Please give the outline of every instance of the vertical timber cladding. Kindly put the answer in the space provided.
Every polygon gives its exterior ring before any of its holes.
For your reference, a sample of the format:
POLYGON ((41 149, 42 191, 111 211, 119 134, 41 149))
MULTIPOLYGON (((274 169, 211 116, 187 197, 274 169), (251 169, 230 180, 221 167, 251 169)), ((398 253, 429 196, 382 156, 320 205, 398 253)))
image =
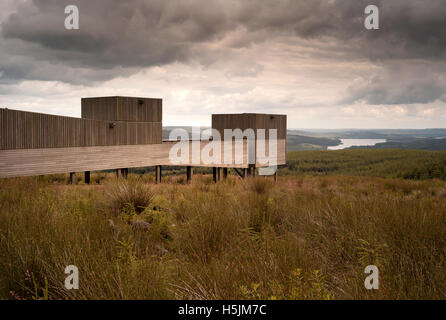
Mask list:
POLYGON ((0 150, 27 149, 102 146, 150 144, 162 144, 162 99, 133 98, 115 97, 107 98, 82 99, 82 112, 83 118, 76 118, 7 109, 0 109, 0 150))
POLYGON ((117 121, 140 122, 162 122, 162 99, 129 97, 108 97, 86 98, 82 98, 82 118, 98 120, 117 121))
MULTIPOLYGON (((245 113, 241 114, 212 114, 212 128, 218 130, 220 133, 223 140, 224 138, 224 129, 239 129, 243 130, 250 129, 254 129, 257 138, 257 129, 266 129, 265 138, 269 140, 269 129, 277 129, 277 148, 278 164, 282 165, 286 163, 286 143, 287 121, 287 115, 269 114, 264 114, 245 113)), ((258 149, 256 152, 256 166, 263 166, 258 162, 262 159, 261 152, 259 156, 258 149)), ((268 154, 268 142, 265 146, 265 150, 268 154)))
POLYGON ((120 135, 120 139, 129 139, 132 141, 136 140, 138 145, 146 142, 139 142, 149 135, 151 138, 150 143, 162 143, 162 99, 133 97, 123 97, 118 96, 114 97, 82 98, 82 118, 107 121, 112 121, 114 126, 118 126, 122 123, 127 123, 127 132, 124 133, 125 137, 120 135), (139 125, 142 123, 151 123, 152 127, 139 125))
POLYGON ((269 138, 269 129, 277 129, 277 140, 286 139, 287 121, 286 115, 268 114, 264 114, 244 113, 242 114, 212 114, 212 128, 218 130, 222 136, 222 140, 224 137, 224 129, 239 129, 243 130, 251 128, 255 131, 257 138, 257 129, 266 129, 266 138, 269 138))

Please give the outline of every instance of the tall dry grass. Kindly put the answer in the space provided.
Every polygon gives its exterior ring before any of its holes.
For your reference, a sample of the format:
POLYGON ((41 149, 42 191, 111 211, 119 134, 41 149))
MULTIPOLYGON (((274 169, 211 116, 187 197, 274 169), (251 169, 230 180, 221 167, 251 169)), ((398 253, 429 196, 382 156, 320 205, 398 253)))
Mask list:
POLYGON ((241 180, 231 176, 225 183, 214 184, 208 176, 196 176, 193 185, 182 185, 173 180, 157 186, 132 176, 131 181, 117 180, 108 175, 105 185, 80 185, 68 186, 36 178, 0 180, 0 298, 7 299, 304 299, 436 299, 446 298, 446 184, 438 180, 414 181, 361 177, 281 177, 277 185, 264 178, 241 180), (364 267, 370 264, 378 265, 380 272, 380 289, 372 292, 364 288, 364 267), (75 264, 80 272, 79 290, 68 290, 64 288, 65 266, 75 264), (145 221, 150 228, 135 228, 134 221, 145 221))

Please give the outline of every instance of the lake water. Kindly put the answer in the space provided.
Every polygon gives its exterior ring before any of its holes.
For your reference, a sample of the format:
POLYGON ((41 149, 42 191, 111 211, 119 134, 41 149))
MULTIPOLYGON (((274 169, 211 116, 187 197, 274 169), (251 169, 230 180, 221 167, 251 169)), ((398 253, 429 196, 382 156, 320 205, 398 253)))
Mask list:
POLYGON ((387 139, 339 139, 341 140, 341 144, 337 146, 330 146, 326 149, 331 150, 339 150, 348 148, 354 146, 373 146, 377 144, 378 143, 385 143, 387 139))

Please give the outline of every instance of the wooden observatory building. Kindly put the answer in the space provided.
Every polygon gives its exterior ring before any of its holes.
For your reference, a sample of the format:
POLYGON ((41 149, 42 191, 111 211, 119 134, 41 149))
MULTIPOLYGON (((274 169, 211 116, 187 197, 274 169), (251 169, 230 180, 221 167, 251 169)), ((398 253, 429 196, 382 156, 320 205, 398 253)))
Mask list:
MULTIPOLYGON (((179 166, 170 160, 169 153, 177 141, 163 141, 162 112, 162 99, 116 96, 112 97, 84 98, 81 101, 81 118, 69 117, 0 108, 0 178, 63 173, 85 172, 86 182, 89 182, 90 171, 108 170, 115 169, 125 175, 129 168, 157 166, 157 181, 161 181, 161 166, 179 166)), ((226 129, 249 128, 277 129, 277 165, 285 165, 286 143, 286 115, 244 114, 222 114, 212 116, 212 126, 219 131, 226 129)), ((192 167, 206 166, 214 168, 214 178, 224 175, 228 168, 234 168, 246 175, 249 169, 261 167, 256 156, 254 163, 249 163, 245 157, 242 163, 238 163, 204 164, 201 159, 193 158, 191 150, 189 161, 180 165, 187 166, 188 180, 192 174, 192 167)), ((212 141, 200 139, 199 144, 201 150, 212 141)), ((192 149, 193 140, 187 142, 192 149)), ((244 151, 248 148, 244 139, 244 151)))

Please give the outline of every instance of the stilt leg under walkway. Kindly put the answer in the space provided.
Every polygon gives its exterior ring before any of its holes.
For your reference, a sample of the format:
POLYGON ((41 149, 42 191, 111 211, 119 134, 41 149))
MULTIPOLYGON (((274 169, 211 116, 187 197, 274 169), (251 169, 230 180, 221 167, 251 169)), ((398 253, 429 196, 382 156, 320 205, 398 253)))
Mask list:
POLYGON ((69 180, 69 184, 73 184, 75 183, 74 178, 75 180, 75 174, 74 172, 70 172, 69 180))
POLYGON ((90 184, 90 171, 85 171, 84 178, 85 178, 84 181, 85 179, 85 184, 90 184))
POLYGON ((187 166, 187 183, 189 183, 189 185, 192 181, 193 172, 193 168, 191 166, 187 166))
POLYGON ((158 166, 156 166, 156 182, 157 184, 161 183, 162 179, 162 166, 160 165, 158 166))
POLYGON ((223 181, 223 168, 219 167, 221 168, 216 168, 218 169, 218 173, 217 177, 218 175, 218 180, 219 182, 223 181))
POLYGON ((213 181, 216 182, 217 182, 217 168, 215 167, 213 167, 213 181))
POLYGON ((121 169, 120 170, 121 176, 125 179, 127 179, 128 175, 128 168, 123 168, 121 169))

